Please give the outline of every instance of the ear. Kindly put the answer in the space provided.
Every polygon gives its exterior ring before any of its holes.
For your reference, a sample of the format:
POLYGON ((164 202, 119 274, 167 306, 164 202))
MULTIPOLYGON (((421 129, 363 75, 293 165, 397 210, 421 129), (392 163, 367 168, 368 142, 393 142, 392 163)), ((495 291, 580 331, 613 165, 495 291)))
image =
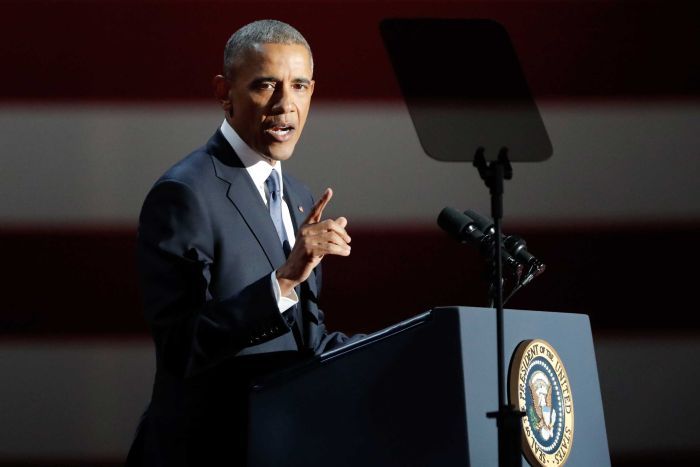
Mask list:
POLYGON ((313 94, 315 86, 315 80, 311 80, 309 85, 310 97, 313 94))
POLYGON ((222 75, 216 75, 213 79, 212 83, 214 91, 215 96, 219 102, 227 117, 233 115, 233 110, 232 103, 230 98, 229 93, 231 86, 230 82, 222 75))

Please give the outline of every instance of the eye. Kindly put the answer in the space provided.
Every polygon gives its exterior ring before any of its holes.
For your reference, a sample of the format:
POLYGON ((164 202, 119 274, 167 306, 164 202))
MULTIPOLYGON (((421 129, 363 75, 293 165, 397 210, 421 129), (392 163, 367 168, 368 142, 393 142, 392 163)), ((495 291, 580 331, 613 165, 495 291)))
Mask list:
POLYGON ((255 83, 254 87, 256 90, 265 91, 274 91, 276 84, 274 81, 260 81, 255 83))
POLYGON ((309 84, 307 83, 299 82, 292 84, 293 89, 303 91, 307 90, 309 88, 309 84))

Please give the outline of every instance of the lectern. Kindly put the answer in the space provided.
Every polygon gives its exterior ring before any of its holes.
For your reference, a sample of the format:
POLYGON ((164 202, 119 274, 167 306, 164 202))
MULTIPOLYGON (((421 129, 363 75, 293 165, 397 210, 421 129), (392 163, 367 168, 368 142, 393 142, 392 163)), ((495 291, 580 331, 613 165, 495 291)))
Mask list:
MULTIPOLYGON (((333 350, 314 360, 256 382, 250 391, 249 467, 307 467, 324 466, 345 467, 485 467, 498 465, 497 428, 485 414, 497 405, 496 338, 495 314, 491 308, 446 307, 435 309, 371 335, 349 346, 333 350)), ((580 314, 518 310, 505 310, 505 343, 506 355, 511 355, 521 342, 532 339, 543 339, 553 346, 566 366, 575 413, 575 428, 566 463, 567 467, 610 466, 610 461, 592 337, 588 317, 580 314)))

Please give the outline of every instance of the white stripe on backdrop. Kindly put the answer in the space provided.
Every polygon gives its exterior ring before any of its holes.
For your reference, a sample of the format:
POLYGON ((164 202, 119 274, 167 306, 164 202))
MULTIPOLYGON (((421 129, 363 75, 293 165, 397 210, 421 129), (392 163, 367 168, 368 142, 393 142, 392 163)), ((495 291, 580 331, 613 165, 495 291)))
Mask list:
MULTIPOLYGON (((91 224, 134 224, 144 195, 155 179, 169 166, 192 149, 203 144, 220 123, 222 117, 214 102, 193 104, 71 104, 46 106, 13 104, 0 107, 0 225, 91 224)), ((506 217, 511 221, 540 221, 553 224, 575 221, 591 222, 700 219, 700 159, 696 154, 700 143, 700 102, 679 100, 622 102, 606 101, 547 101, 539 105, 554 147, 554 158, 541 164, 516 164, 514 179, 506 184, 506 217)), ((488 193, 471 165, 435 162, 423 154, 404 105, 397 103, 357 103, 321 101, 314 106, 301 143, 286 169, 303 179, 318 194, 326 186, 333 186, 337 193, 328 214, 347 215, 354 223, 402 223, 431 224, 444 205, 488 211, 488 193)))

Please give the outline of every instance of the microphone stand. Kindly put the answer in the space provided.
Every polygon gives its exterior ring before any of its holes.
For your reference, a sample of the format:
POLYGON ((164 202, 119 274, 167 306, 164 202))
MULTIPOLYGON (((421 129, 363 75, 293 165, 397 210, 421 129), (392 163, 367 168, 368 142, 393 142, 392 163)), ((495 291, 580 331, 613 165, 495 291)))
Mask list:
POLYGON ((498 431, 498 451, 499 467, 521 467, 520 440, 520 421, 525 413, 506 403, 505 365, 503 324, 503 296, 502 235, 501 222, 503 215, 503 203, 504 181, 512 178, 513 172, 508 156, 508 150, 505 146, 501 148, 496 161, 486 162, 483 147, 479 147, 475 154, 473 163, 490 191, 491 201, 491 215, 494 221, 495 237, 495 250, 491 289, 494 293, 497 327, 498 399, 498 412, 487 412, 487 418, 496 418, 498 431))

